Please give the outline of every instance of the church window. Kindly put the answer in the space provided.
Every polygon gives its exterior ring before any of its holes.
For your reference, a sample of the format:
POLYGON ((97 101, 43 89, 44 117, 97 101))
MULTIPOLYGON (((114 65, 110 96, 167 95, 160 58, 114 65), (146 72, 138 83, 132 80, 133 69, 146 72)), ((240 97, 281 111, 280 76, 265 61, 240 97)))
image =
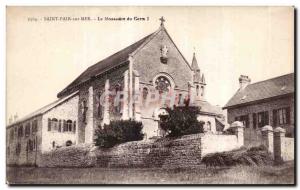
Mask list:
POLYGON ((169 81, 166 77, 162 76, 159 76, 155 81, 156 90, 158 90, 160 94, 167 92, 169 92, 169 91, 171 87, 171 85, 169 81))
POLYGON ((178 105, 182 104, 182 94, 179 94, 178 97, 178 105))
POLYGON ((56 144, 54 140, 52 143, 52 148, 56 148, 55 147, 56 144))
POLYGON ((30 123, 27 123, 25 127, 25 135, 27 138, 30 134, 30 123))
POLYGON ((146 100, 148 95, 148 88, 144 87, 143 90, 143 100, 146 100))
POLYGON ((204 94, 204 88, 205 87, 201 86, 201 96, 205 95, 204 94))
POLYGON ((199 86, 198 84, 196 87, 196 91, 197 97, 199 94, 199 89, 200 91, 199 86))

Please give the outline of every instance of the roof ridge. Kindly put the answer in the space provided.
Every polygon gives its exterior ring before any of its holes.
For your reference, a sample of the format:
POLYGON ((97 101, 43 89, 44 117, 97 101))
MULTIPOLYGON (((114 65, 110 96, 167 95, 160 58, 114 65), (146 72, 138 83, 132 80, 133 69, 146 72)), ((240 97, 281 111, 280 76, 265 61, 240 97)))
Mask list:
POLYGON ((285 77, 285 76, 294 74, 294 72, 286 74, 279 76, 278 76, 271 78, 260 81, 254 82, 256 83, 251 83, 248 85, 247 84, 247 88, 248 86, 256 84, 264 82, 271 80, 277 79, 278 78, 285 77))

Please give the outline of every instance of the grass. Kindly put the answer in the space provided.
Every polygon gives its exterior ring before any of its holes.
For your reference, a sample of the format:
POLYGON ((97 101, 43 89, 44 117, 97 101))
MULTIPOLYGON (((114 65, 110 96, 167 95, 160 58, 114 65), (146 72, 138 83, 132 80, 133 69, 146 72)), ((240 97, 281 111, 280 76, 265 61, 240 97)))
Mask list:
POLYGON ((7 181, 11 184, 294 184, 294 162, 288 162, 278 166, 266 166, 254 167, 246 166, 220 167, 206 168, 204 165, 198 168, 188 169, 171 169, 167 170, 159 168, 143 169, 121 168, 114 169, 110 168, 28 168, 7 167, 7 181))

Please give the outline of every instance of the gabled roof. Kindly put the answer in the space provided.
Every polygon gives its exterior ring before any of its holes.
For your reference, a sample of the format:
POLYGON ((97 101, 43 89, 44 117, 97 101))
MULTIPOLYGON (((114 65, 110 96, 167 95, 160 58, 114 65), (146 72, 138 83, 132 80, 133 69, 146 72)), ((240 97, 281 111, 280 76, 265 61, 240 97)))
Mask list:
POLYGON ((152 33, 131 45, 110 56, 95 64, 89 67, 71 83, 64 89, 60 92, 59 92, 57 96, 60 97, 64 94, 63 93, 67 91, 80 84, 89 80, 93 77, 102 73, 123 63, 127 61, 129 57, 129 55, 139 48, 147 39, 151 37, 154 33, 152 33))
POLYGON ((189 64, 174 42, 163 25, 161 25, 158 30, 145 37, 131 45, 110 56, 99 62, 93 65, 88 68, 71 83, 65 88, 60 92, 59 92, 57 96, 60 97, 64 96, 65 92, 67 92, 78 85, 88 81, 93 77, 94 77, 120 65, 128 61, 129 55, 133 55, 137 52, 152 39, 161 31, 164 30, 174 45, 175 47, 183 58, 188 67, 192 70, 191 66, 189 64))
POLYGON ((7 126, 8 127, 12 126, 32 118, 39 115, 43 114, 47 112, 64 102, 78 94, 78 91, 75 92, 63 98, 59 99, 35 111, 24 117, 19 119, 16 121, 12 123, 7 126))
POLYGON ((223 109, 225 109, 231 107, 237 106, 248 103, 252 103, 259 100, 269 99, 270 98, 283 96, 289 94, 293 94, 294 92, 294 73, 290 73, 285 75, 270 79, 251 84, 250 84, 243 89, 237 91, 234 96, 230 99, 223 109))

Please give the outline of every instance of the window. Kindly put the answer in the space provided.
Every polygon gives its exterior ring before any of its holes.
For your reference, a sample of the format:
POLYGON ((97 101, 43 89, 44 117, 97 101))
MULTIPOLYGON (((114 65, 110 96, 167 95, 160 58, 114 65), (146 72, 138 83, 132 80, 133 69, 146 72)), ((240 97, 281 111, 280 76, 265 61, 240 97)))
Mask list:
POLYGON ((67 129, 66 127, 67 131, 68 132, 72 132, 72 122, 73 121, 69 120, 67 122, 67 129))
POLYGON ((204 94, 204 86, 201 86, 201 96, 205 95, 204 94))
POLYGON ((37 120, 34 120, 32 123, 32 132, 34 135, 37 131, 37 126, 38 128, 37 124, 38 126, 37 120))
POLYGON ((196 87, 196 91, 197 97, 199 94, 199 89, 200 91, 199 86, 198 84, 196 87))
POLYGON ((11 129, 10 132, 10 138, 9 136, 10 140, 9 138, 10 142, 12 142, 14 138, 14 129, 11 129))
POLYGON ((258 122, 258 127, 261 128, 265 126, 265 125, 269 125, 269 116, 268 111, 263 111, 265 112, 260 112, 256 115, 258 115, 257 118, 258 116, 257 120, 258 118, 257 124, 258 122))
POLYGON ((54 140, 52 143, 52 148, 55 148, 56 144, 54 140))
POLYGON ((48 131, 51 131, 51 120, 52 119, 48 118, 48 131))
POLYGON ((275 110, 273 110, 273 125, 276 126, 286 124, 290 124, 290 109, 288 106, 287 108, 283 108, 275 110))
POLYGON ((30 123, 27 123, 25 127, 25 135, 27 138, 30 134, 30 123))
POLYGON ((247 115, 241 115, 243 116, 235 117, 235 121, 238 121, 242 122, 245 127, 245 128, 249 128, 249 116, 247 115))
POLYGON ((117 113, 121 113, 122 102, 121 100, 123 97, 123 95, 119 93, 123 90, 122 89, 121 85, 117 84, 116 86, 115 84, 115 95, 113 100, 115 100, 112 103, 114 108, 114 112, 117 113), (116 103, 117 103, 117 105, 113 105, 116 103))
POLYGON ((19 155, 21 151, 21 144, 19 142, 16 147, 16 155, 19 155))
POLYGON ((166 77, 162 76, 159 76, 155 81, 156 90, 158 90, 160 94, 167 92, 169 92, 170 88, 171 90, 171 85, 169 81, 166 77))
POLYGON ((19 126, 18 131, 18 137, 23 137, 23 126, 21 126, 23 125, 19 126))
POLYGON ((66 146, 71 146, 72 145, 72 141, 71 140, 67 140, 69 141, 66 141, 66 146))
POLYGON ((143 98, 144 102, 147 98, 148 94, 148 88, 144 87, 143 90, 143 94, 142 92, 143 98))
POLYGON ((183 103, 182 94, 179 94, 178 97, 178 105, 181 105, 183 103))

